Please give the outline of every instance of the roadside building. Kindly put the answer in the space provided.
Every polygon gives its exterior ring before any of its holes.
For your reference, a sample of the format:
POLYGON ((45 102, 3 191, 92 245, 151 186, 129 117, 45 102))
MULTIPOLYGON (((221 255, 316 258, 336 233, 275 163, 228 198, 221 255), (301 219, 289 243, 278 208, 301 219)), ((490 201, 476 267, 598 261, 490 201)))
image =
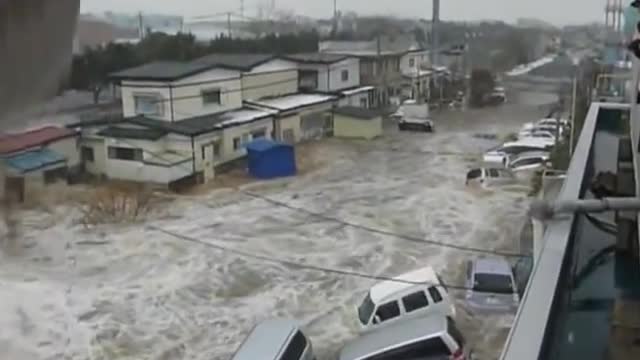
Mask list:
POLYGON ((77 146, 77 135, 75 131, 68 129, 51 126, 41 128, 13 134, 5 134, 0 137, 0 191, 3 197, 8 197, 14 200, 22 202, 26 199, 36 197, 45 185, 58 181, 67 181, 68 174, 74 171, 80 165, 77 146))
POLYGON ((336 137, 355 138, 360 138, 369 140, 381 136, 383 132, 383 127, 382 114, 378 111, 356 107, 347 106, 338 108, 334 110, 334 134, 336 137))
POLYGON ((339 105, 349 105, 367 108, 371 106, 374 102, 374 86, 360 86, 360 60, 356 57, 346 55, 326 53, 304 53, 300 54, 288 55, 287 59, 294 61, 298 64, 299 74, 299 90, 305 92, 321 92, 334 94, 340 97, 339 105))
POLYGON ((333 131, 333 117, 331 111, 337 98, 335 95, 316 93, 314 94, 294 94, 287 96, 277 97, 253 101, 249 100, 245 101, 246 106, 265 111, 275 112, 277 115, 277 119, 274 123, 274 139, 290 144, 294 144, 304 140, 316 139, 332 135, 333 131))

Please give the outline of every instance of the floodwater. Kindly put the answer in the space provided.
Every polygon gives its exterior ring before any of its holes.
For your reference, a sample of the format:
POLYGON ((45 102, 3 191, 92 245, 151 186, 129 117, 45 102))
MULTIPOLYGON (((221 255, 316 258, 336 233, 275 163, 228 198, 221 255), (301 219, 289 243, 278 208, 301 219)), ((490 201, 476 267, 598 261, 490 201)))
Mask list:
MULTIPOLYGON (((356 336, 355 307, 373 280, 313 271, 234 255, 158 232, 156 227, 221 246, 301 263, 376 275, 391 276, 427 265, 435 267, 449 284, 464 284, 464 261, 479 255, 383 235, 281 206, 231 190, 220 190, 201 195, 175 198, 155 217, 142 224, 93 227, 89 230, 77 224, 78 211, 62 205, 49 212, 23 212, 18 254, 0 256, 0 358, 33 359, 228 359, 255 322, 272 317, 290 317, 299 320, 312 341, 319 360, 334 359, 343 344, 356 336)), ((436 134, 400 133, 390 128, 383 138, 370 142, 329 139, 315 147, 325 166, 296 178, 248 186, 248 190, 291 205, 364 226, 446 243, 515 252, 528 203, 525 191, 502 190, 478 191, 464 188, 465 171, 476 164, 482 151, 498 143, 473 136, 479 132, 507 133, 518 129, 519 124, 544 116, 540 106, 511 104, 501 108, 436 115, 436 134)), ((483 360, 497 358, 508 329, 508 320, 468 315, 461 300, 458 309, 460 327, 483 360)))

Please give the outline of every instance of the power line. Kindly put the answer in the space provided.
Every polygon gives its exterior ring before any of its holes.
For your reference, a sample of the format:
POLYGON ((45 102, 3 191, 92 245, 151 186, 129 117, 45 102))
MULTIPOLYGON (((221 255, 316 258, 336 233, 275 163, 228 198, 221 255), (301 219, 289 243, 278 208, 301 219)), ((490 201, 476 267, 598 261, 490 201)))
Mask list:
POLYGON ((280 264, 303 269, 326 273, 363 278, 381 281, 390 281, 413 285, 423 285, 434 286, 441 285, 447 288, 461 290, 474 290, 467 286, 447 284, 445 283, 440 284, 429 282, 408 281, 394 278, 389 276, 375 275, 348 270, 337 269, 301 263, 289 260, 251 253, 204 241, 197 238, 178 233, 155 226, 147 226, 149 228, 181 240, 201 245, 221 251, 231 253, 243 257, 250 258, 262 261, 280 264))

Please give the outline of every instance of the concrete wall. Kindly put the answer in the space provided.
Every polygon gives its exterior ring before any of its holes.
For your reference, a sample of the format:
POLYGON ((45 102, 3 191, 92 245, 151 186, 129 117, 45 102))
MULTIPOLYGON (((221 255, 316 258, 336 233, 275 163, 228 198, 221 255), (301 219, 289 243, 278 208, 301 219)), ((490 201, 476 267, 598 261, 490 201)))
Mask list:
POLYGON ((70 169, 80 165, 80 158, 78 144, 78 137, 70 137, 52 143, 46 146, 49 149, 55 152, 64 156, 67 160, 67 165, 70 169))
POLYGON ((158 95, 162 100, 162 115, 154 118, 170 121, 234 109, 242 106, 242 85, 239 72, 221 69, 215 69, 174 82, 145 82, 123 81, 121 89, 123 113, 125 117, 131 117, 136 115, 135 110, 134 95, 139 94, 158 95), (221 89, 221 104, 204 104, 200 93, 207 89, 221 89))
POLYGON ((370 120, 362 120, 339 114, 334 114, 334 136, 339 137, 372 139, 382 135, 382 118, 378 117, 370 120))
POLYGON ((301 141, 302 135, 300 124, 300 117, 298 114, 294 114, 277 119, 279 129, 278 140, 288 142, 294 144, 301 141), (290 139, 285 139, 284 135, 287 130, 293 130, 293 141, 288 140, 290 139))

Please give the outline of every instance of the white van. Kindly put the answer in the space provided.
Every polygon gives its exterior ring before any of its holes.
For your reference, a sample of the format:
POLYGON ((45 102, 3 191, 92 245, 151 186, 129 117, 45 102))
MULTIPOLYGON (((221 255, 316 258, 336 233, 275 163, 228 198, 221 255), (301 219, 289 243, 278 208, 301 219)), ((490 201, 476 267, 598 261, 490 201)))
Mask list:
POLYGON ((380 282, 371 288, 357 309, 360 327, 362 332, 372 330, 400 320, 434 313, 444 316, 455 317, 455 308, 449 296, 446 287, 432 267, 426 267, 421 269, 398 276, 392 280, 380 282))

